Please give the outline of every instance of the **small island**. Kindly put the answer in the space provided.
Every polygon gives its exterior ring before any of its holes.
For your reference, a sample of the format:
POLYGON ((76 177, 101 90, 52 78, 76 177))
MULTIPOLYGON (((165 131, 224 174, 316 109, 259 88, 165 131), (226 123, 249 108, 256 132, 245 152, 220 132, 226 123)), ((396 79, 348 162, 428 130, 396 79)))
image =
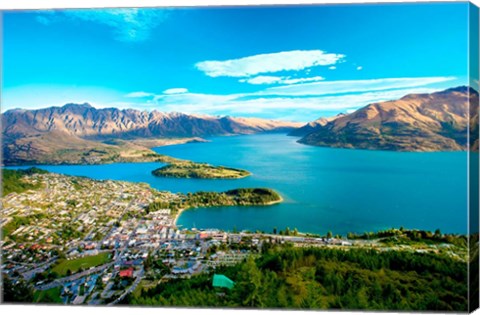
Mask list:
POLYGON ((184 178, 207 179, 237 179, 246 177, 250 175, 250 172, 244 170, 219 166, 214 166, 206 163, 185 162, 181 163, 173 163, 154 170, 152 174, 156 176, 163 177, 184 178))

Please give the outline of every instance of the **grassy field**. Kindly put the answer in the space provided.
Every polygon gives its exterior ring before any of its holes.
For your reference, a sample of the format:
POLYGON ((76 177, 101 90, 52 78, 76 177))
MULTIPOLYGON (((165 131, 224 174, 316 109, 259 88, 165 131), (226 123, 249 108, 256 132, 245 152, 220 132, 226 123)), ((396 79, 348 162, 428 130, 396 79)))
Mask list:
POLYGON ((81 268, 86 269, 97 266, 107 263, 110 259, 111 253, 107 252, 108 253, 103 253, 93 256, 88 256, 72 260, 68 260, 64 259, 59 261, 52 269, 51 271, 56 273, 60 276, 65 276, 69 269, 73 274, 81 269, 81 268))
POLYGON ((60 287, 57 287, 42 291, 35 291, 34 294, 34 302, 37 303, 62 303, 62 301, 60 297, 61 292, 61 288, 60 287))

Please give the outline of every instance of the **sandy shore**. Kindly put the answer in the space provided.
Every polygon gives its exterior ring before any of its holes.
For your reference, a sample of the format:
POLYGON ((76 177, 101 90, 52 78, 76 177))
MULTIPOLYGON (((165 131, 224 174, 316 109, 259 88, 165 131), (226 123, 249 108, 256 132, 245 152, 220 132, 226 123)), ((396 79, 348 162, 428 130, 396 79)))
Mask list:
POLYGON ((189 208, 184 208, 186 209, 179 209, 176 215, 175 214, 174 222, 174 226, 177 227, 177 221, 183 211, 187 210, 189 208))
POLYGON ((258 206, 267 206, 276 204, 281 203, 284 201, 283 197, 281 195, 279 195, 280 199, 275 201, 272 201, 258 206))

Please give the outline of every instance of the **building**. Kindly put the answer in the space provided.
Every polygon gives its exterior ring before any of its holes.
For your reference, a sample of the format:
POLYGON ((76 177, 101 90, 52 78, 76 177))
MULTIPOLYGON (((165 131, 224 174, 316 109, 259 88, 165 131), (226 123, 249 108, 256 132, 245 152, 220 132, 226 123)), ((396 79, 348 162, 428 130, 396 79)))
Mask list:
POLYGON ((212 284, 213 287, 218 288, 223 288, 232 289, 234 286, 235 284, 236 283, 224 275, 214 274, 212 284))
POLYGON ((133 270, 134 272, 133 268, 127 268, 129 269, 122 270, 119 272, 119 276, 123 278, 132 278, 133 276, 133 270))

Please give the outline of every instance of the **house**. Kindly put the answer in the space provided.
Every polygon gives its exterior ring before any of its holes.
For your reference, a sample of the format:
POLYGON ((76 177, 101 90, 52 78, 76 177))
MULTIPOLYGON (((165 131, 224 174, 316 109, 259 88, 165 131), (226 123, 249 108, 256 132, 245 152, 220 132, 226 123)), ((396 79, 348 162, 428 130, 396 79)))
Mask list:
POLYGON ((122 270, 119 272, 119 276, 123 278, 125 277, 128 278, 132 278, 133 276, 133 270, 134 272, 133 268, 127 268, 129 269, 122 270))
POLYGON ((91 243, 89 244, 85 244, 84 247, 85 250, 90 250, 95 249, 96 245, 95 243, 91 243))

